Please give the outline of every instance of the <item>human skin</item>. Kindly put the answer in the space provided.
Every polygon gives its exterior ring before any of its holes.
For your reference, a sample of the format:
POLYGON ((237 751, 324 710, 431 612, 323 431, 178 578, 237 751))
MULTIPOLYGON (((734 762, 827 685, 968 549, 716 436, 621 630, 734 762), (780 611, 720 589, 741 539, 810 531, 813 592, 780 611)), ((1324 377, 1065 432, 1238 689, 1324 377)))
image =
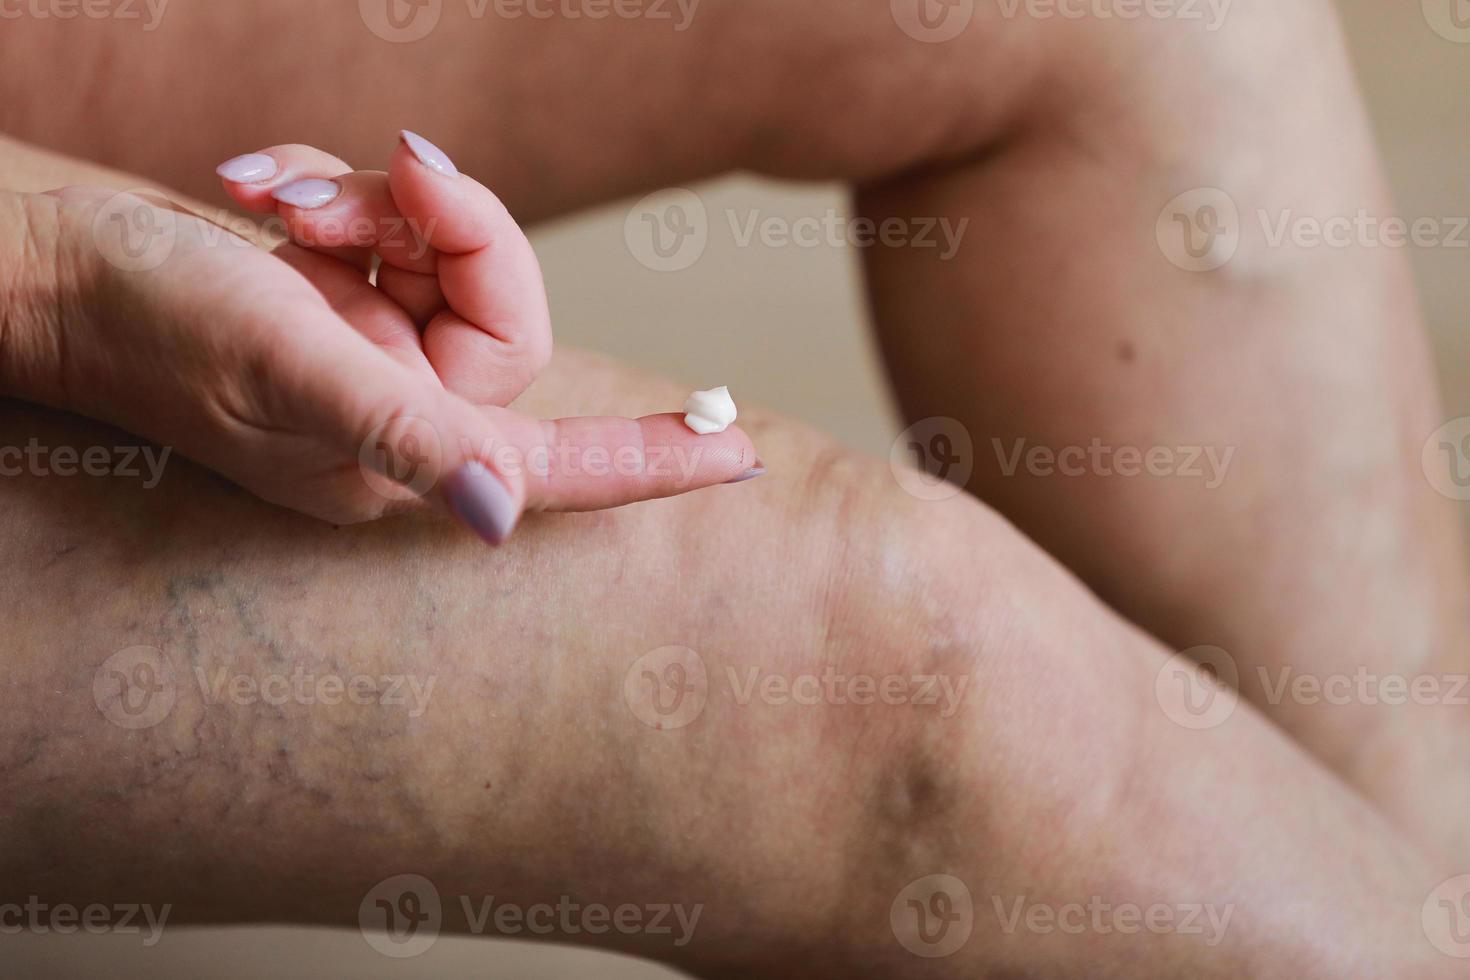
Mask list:
MULTIPOLYGON (((506 549, 492 552, 430 512, 338 528, 275 507, 176 457, 153 488, 125 478, 64 478, 31 466, 6 475, 0 555, 26 589, 7 592, 9 709, 0 718, 8 806, 0 810, 0 901, 170 904, 170 923, 296 922, 351 926, 377 883, 405 872, 428 877, 444 901, 446 930, 470 926, 457 899, 701 906, 691 942, 675 947, 666 935, 563 936, 649 955, 704 975, 957 976, 1438 976, 1453 966, 1420 932, 1420 904, 1441 875, 1372 810, 1246 706, 1203 732, 1179 728, 1154 695, 1166 651, 1112 613, 1005 522, 968 497, 923 502, 904 492, 885 467, 755 410, 746 425, 770 455, 770 478, 595 515, 535 515, 506 549), (920 961, 896 942, 890 908, 908 883, 938 873, 966 881, 975 904, 973 935, 950 958, 920 961), (1220 935, 1010 929, 1004 917, 1017 901, 1043 906, 1207 906, 1229 917, 1220 935), (673 644, 696 651, 707 672, 706 706, 684 726, 658 731, 626 683, 644 655, 673 644), (756 678, 943 676, 960 695, 948 703, 854 703, 852 687, 810 703, 743 687, 756 678), (316 678, 408 676, 423 699, 363 704, 263 698, 254 692, 298 674, 316 678), (167 712, 134 729, 106 692, 116 654, 144 646, 174 695, 167 712)), ((683 393, 606 361, 565 353, 516 406, 527 411, 655 411, 683 393)), ((0 411, 0 447, 115 447, 139 440, 89 421, 10 401, 0 411)), ((134 180, 11 147, 13 181, 131 186, 134 180)))
MULTIPOLYGON (((444 929, 466 929, 458 901, 702 904, 692 943, 675 949, 667 936, 566 936, 642 953, 708 976, 1436 976, 1456 965, 1423 939, 1418 911, 1439 876, 1376 814, 1247 706, 1204 732, 1177 727, 1153 696, 1166 651, 1103 607, 1058 566, 974 500, 916 501, 879 464, 835 449, 824 437, 754 412, 748 426, 771 455, 767 480, 597 514, 532 516, 504 549, 491 550, 429 513, 339 529, 275 508, 176 458, 153 490, 123 478, 6 477, 0 555, 25 588, 6 592, 8 710, 0 717, 8 805, 0 809, 0 874, 6 901, 172 904, 170 923, 295 922, 353 926, 368 890, 398 873, 426 875, 444 901, 444 929), (1194 935, 1004 931, 1000 911, 1022 897, 1034 904, 1208 905, 1231 917, 1218 945, 1194 935), (950 958, 919 961, 895 942, 889 908, 910 881, 942 872, 966 881, 975 902, 974 935, 950 958), (936 706, 739 696, 751 670, 763 677, 941 675, 967 686, 948 718, 936 706), (689 725, 655 731, 624 690, 640 656, 672 644, 696 650, 707 672, 707 704, 689 725), (229 694, 240 676, 262 685, 299 671, 313 677, 408 675, 431 693, 417 704, 330 704, 229 694), (158 723, 132 731, 93 687, 115 653, 152 648, 175 701, 158 723)), ((524 400, 528 408, 571 402, 579 411, 654 409, 679 391, 594 358, 564 354, 524 400)), ((113 447, 137 440, 86 421, 10 402, 0 416, 0 445, 113 447)))
POLYGON ((1416 453, 1439 420, 1403 261, 1393 249, 1264 249, 1252 237, 1256 210, 1328 216, 1387 206, 1329 3, 1237 0, 1218 31, 1185 20, 1040 18, 981 3, 968 27, 946 43, 921 43, 903 32, 887 4, 706 1, 685 27, 656 19, 472 16, 468 5, 445 3, 438 27, 417 43, 389 43, 348 5, 263 0, 246 10, 176 0, 152 32, 131 21, 23 19, 6 24, 15 49, 0 72, 0 129, 206 193, 219 157, 313 134, 356 166, 379 166, 386 134, 410 124, 454 146, 462 169, 485 177, 521 219, 534 220, 623 194, 739 169, 850 182, 869 216, 972 220, 958 257, 942 264, 922 249, 874 249, 866 256, 874 310, 900 398, 912 420, 942 414, 962 420, 977 447, 973 488, 1057 555, 1113 606, 1176 648, 1221 647, 1233 658, 1246 696, 1422 842, 1461 865, 1470 860, 1463 810, 1470 802, 1470 775, 1458 752, 1470 723, 1462 707, 1315 703, 1267 696, 1285 668, 1320 681, 1366 669, 1377 675, 1439 676, 1465 673, 1466 583, 1453 514, 1419 476, 1416 453), (991 446, 1021 439, 1058 450, 1073 445, 1205 446, 1236 451, 1224 485, 1207 492, 1190 480, 1002 475, 991 446), (1248 239, 1234 262, 1211 274, 1184 273, 1165 261, 1152 232, 1161 208, 1178 192, 1219 185, 1237 199, 1248 239), (78 65, 107 66, 90 99, 57 105, 26 97, 40 86, 76 86, 78 65))

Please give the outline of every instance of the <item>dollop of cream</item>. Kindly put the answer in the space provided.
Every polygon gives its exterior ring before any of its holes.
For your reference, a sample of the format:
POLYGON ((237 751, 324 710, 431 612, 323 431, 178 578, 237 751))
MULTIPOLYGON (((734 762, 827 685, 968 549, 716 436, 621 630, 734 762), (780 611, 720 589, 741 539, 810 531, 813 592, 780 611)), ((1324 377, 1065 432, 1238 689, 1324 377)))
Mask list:
POLYGON ((708 391, 697 391, 690 395, 685 404, 685 424, 696 433, 702 435, 724 432, 737 418, 737 409, 727 387, 722 386, 708 391))

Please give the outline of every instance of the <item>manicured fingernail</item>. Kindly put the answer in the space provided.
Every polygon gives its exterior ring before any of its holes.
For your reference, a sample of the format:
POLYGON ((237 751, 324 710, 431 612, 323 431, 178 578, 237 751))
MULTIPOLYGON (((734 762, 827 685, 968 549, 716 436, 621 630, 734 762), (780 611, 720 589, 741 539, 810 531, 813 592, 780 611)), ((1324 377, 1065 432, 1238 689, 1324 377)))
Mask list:
POLYGON ((481 463, 473 461, 466 464, 445 482, 446 499, 453 513, 479 536, 492 545, 498 546, 507 539, 517 523, 519 513, 505 485, 481 463))
POLYGON ((441 149, 421 136, 410 131, 404 130, 400 132, 400 138, 422 164, 435 172, 448 176, 457 176, 459 172, 449 156, 441 149))
POLYGON ((757 478, 766 475, 767 469, 761 461, 757 459, 755 465, 740 475, 726 482, 726 486, 746 482, 757 478))
POLYGON ((217 167, 216 173, 221 177, 232 182, 243 183, 253 183, 267 180, 276 175, 278 168, 276 161, 268 155, 257 153, 251 153, 232 158, 217 167))
POLYGON ((272 192, 272 196, 276 201, 305 210, 309 210, 319 208, 335 200, 341 191, 340 185, 333 181, 319 178, 307 178, 286 184, 272 192))

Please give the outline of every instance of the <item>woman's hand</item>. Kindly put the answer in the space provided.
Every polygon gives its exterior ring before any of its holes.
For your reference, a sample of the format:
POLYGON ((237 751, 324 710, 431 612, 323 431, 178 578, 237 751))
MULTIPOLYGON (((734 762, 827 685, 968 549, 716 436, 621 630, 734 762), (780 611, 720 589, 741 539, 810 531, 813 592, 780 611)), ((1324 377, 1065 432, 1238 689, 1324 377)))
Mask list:
POLYGON ((424 140, 405 133, 387 172, 352 172, 342 161, 307 146, 280 146, 221 166, 229 192, 243 207, 280 216, 289 240, 270 255, 203 219, 129 195, 75 186, 39 196, 7 195, 26 229, 20 274, 8 277, 0 377, 4 393, 97 417, 176 448, 271 501, 338 524, 367 520, 438 499, 489 542, 500 543, 525 509, 592 510, 685 492, 760 472, 753 447, 740 430, 698 438, 677 416, 539 421, 504 407, 529 384, 551 353, 550 323, 539 268, 529 243, 495 196, 424 140))

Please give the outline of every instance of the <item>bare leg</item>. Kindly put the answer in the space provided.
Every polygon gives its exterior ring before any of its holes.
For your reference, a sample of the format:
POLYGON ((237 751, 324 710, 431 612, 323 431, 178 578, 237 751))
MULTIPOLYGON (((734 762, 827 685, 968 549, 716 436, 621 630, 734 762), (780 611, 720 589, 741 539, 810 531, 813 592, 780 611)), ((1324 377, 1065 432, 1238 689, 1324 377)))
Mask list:
MULTIPOLYGON (((1442 421, 1404 253, 1367 240, 1346 248, 1271 245, 1264 227, 1289 218, 1391 214, 1329 4, 1243 1, 1216 34, 1179 22, 1078 22, 1065 42, 1076 50, 1131 50, 1125 78, 1105 59, 1078 57, 1048 76, 1048 91, 1077 94, 1040 103, 1016 137, 970 165, 871 186, 860 197, 872 217, 969 216, 978 228, 954 262, 918 249, 874 249, 868 261, 877 318, 908 416, 961 419, 976 442, 972 487, 1083 576, 1106 600, 1179 650, 1205 645, 1227 651, 1245 694, 1298 739, 1446 854, 1467 858, 1466 707, 1441 703, 1461 690, 1467 664, 1467 586, 1456 513, 1423 477, 1420 449, 1442 421), (1190 258, 1155 227, 1171 198, 1198 188, 1221 188, 1239 209, 1240 246, 1234 258, 1214 271, 1184 270, 1190 258), (1393 684, 1432 683, 1441 704, 1406 703, 1393 684), (1150 477, 1140 458, 1155 449, 1158 472, 1150 477), (1099 446, 1138 454, 1082 457, 1099 446)), ((1219 196, 1197 190, 1180 204, 1187 220, 1219 196)))
MULTIPOLYGON (((893 486, 883 466, 844 455, 810 432, 756 417, 771 482, 596 515, 533 519, 508 549, 496 553, 427 518, 336 530, 268 507, 177 461, 154 490, 126 480, 21 476, 5 480, 0 558, 28 587, 6 593, 8 710, 0 715, 6 805, 0 808, 0 902, 173 904, 172 922, 279 921, 353 925, 379 882, 401 873, 423 876, 441 901, 443 929, 473 929, 486 896, 523 908, 568 897, 581 906, 674 903, 698 919, 678 946, 674 934, 549 934, 639 952, 712 976, 1437 976, 1453 968, 1420 934, 1419 908, 1437 878, 1385 823, 1247 707, 1217 729, 1183 733, 1157 709, 1152 688, 1164 654, 974 500, 922 505, 893 486), (944 960, 920 959, 907 888, 935 877, 973 912, 953 922, 958 947, 944 960), (1011 920, 1015 909, 1124 906, 1165 909, 1174 927, 1142 930, 1106 913, 1079 932, 1011 920), (642 676, 668 667, 650 652, 685 646, 687 708, 642 676), (912 677, 942 677, 957 696, 926 704, 912 677), (373 678, 365 702, 321 685, 373 678), (857 677, 906 693, 864 703, 857 677), (799 678, 844 678, 820 690, 799 678), (1188 908, 1209 910, 1186 930, 1188 908)), ((589 359, 565 356, 531 396, 581 411, 660 405, 680 392, 589 359)), ((13 405, 0 416, 0 445, 117 446, 119 434, 13 405)), ((400 882, 375 895, 408 911, 400 882)))
POLYGON ((1213 643, 1234 656, 1246 691, 1295 736, 1448 854, 1470 856, 1459 819, 1470 783, 1456 754, 1466 712, 1300 703, 1266 697, 1286 668, 1319 679, 1364 668, 1380 675, 1462 671, 1464 579, 1451 514, 1421 483, 1413 457, 1437 420, 1403 269, 1381 253, 1244 249, 1215 276, 1187 275, 1165 262, 1154 240, 1154 219, 1172 195, 1214 183, 1233 191, 1249 228, 1256 208, 1335 214, 1383 202, 1326 3, 1237 2, 1218 34, 1184 22, 1035 20, 981 3, 969 27, 945 44, 923 44, 904 34, 884 3, 706 2, 684 33, 656 20, 473 19, 453 3, 432 35, 412 45, 383 41, 349 8, 265 0, 249 9, 179 0, 152 34, 118 22, 18 22, 0 86, 4 129, 203 190, 210 166, 225 154, 329 131, 334 150, 370 166, 398 125, 418 125, 449 142, 526 217, 546 215, 608 196, 746 166, 779 175, 841 177, 863 187, 870 214, 976 220, 958 260, 937 265, 932 251, 888 250, 872 255, 874 300, 901 392, 912 416, 950 414, 964 421, 980 447, 974 485, 1127 614, 1179 648, 1213 643), (1018 437, 1056 449, 1092 443, 1235 448, 1227 482, 1212 492, 1184 480, 999 476, 992 437, 1008 452, 1018 437), (74 86, 77 64, 106 66, 100 104, 23 98, 52 82, 74 86))

